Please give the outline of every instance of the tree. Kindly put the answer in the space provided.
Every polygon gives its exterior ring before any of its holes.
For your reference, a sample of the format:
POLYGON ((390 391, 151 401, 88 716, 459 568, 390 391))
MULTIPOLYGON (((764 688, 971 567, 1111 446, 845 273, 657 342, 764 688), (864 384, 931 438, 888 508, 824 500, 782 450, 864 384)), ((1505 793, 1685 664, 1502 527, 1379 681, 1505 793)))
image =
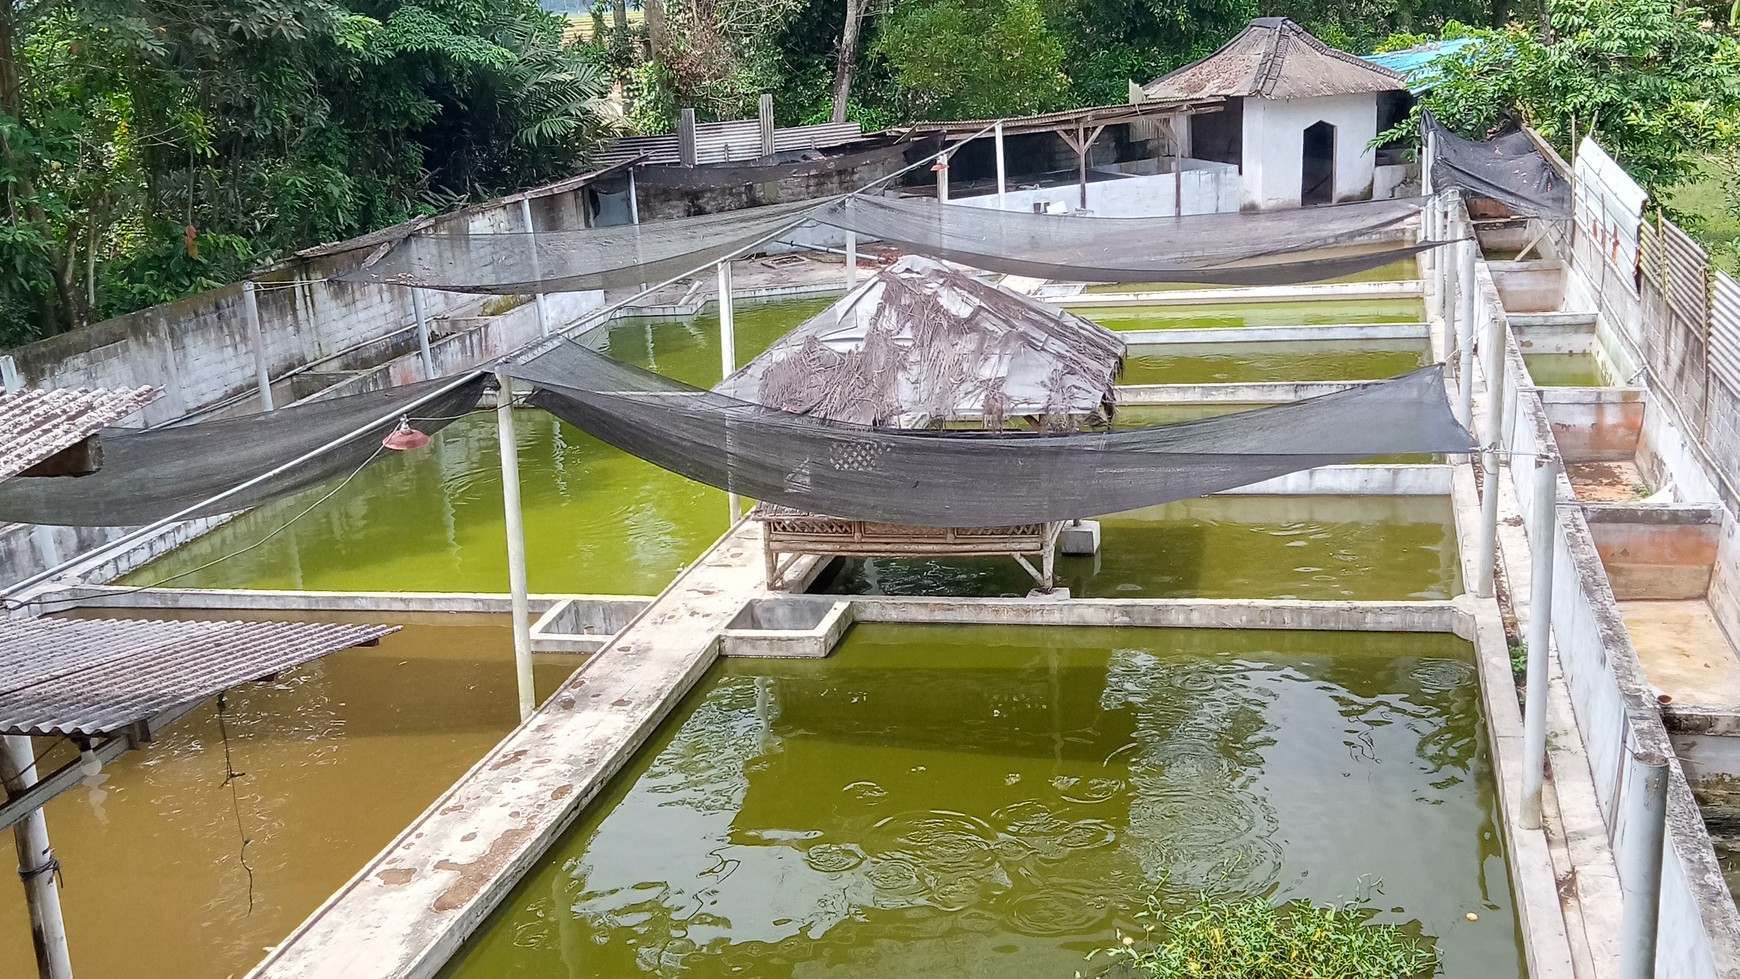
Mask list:
POLYGON ((865 12, 865 0, 845 0, 845 19, 838 50, 833 87, 831 123, 845 123, 852 83, 852 77, 858 55, 860 29, 865 12))
POLYGON ((1035 0, 988 0, 982 5, 968 6, 968 0, 939 0, 930 4, 908 0, 883 19, 873 52, 891 66, 908 118, 971 118, 1034 113, 1057 107, 1067 96, 1069 79, 1063 72, 1064 49, 1058 38, 1051 33, 1035 0))
POLYGON ((322 241, 343 238, 463 199, 485 197, 569 172, 606 134, 596 108, 607 82, 596 64, 561 46, 561 22, 524 0, 0 0, 0 269, 0 343, 15 343, 232 281, 260 261, 322 241))
MULTIPOLYGON (((1531 125, 1569 158, 1578 139, 1591 134, 1639 181, 1653 190, 1694 177, 1705 155, 1731 145, 1740 113, 1740 44, 1733 36, 1713 30, 1699 7, 1677 7, 1669 0, 1550 0, 1550 41, 1523 24, 1500 30, 1470 30, 1454 24, 1445 33, 1478 37, 1479 41, 1439 61, 1440 79, 1422 102, 1450 129, 1479 138, 1509 115, 1531 125)), ((1398 129, 1396 136, 1417 128, 1412 120, 1398 129)))

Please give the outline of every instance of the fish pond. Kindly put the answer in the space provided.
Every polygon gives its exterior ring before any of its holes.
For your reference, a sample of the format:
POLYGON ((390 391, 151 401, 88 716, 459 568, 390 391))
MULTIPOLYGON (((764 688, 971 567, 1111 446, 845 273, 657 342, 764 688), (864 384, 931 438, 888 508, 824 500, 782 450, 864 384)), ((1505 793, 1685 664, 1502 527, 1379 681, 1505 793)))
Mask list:
POLYGON ((444 978, 669 976, 786 979, 832 973, 857 977, 982 976, 1056 977, 1099 972, 1083 956, 1141 925, 1134 915, 1151 895, 1180 908, 1201 892, 1329 902, 1364 899, 1378 921, 1399 925, 1435 944, 1450 979, 1523 974, 1471 647, 1445 635, 879 625, 856 627, 830 659, 721 661, 446 968, 444 978))
MULTIPOLYGON (((1452 504, 1448 497, 1361 497, 1211 496, 1101 518, 1102 550, 1094 556, 1059 556, 1056 565, 1057 582, 1077 598, 1172 598, 1348 600, 1440 600, 1454 597, 1461 589, 1452 504)), ((818 578, 813 590, 838 594, 991 597, 1025 596, 1036 584, 1010 557, 939 559, 889 558, 836 559, 818 578)))

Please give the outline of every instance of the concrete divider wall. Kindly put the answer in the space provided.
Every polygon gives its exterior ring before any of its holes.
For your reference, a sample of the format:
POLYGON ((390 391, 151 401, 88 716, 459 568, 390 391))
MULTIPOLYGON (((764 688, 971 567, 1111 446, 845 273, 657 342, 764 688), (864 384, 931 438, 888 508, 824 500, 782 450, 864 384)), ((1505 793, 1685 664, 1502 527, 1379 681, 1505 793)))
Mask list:
MULTIPOLYGON (((1620 867, 1629 864, 1629 825, 1635 790, 1633 754, 1657 752, 1670 760, 1669 811, 1662 884, 1656 976, 1704 979, 1735 974, 1740 968, 1740 917, 1729 894, 1699 811, 1672 748, 1599 557, 1593 537, 1567 478, 1556 476, 1555 573, 1552 600, 1553 640, 1591 770, 1597 801, 1620 867)), ((1507 332, 1506 369, 1503 380, 1511 479, 1524 515, 1532 527, 1536 481, 1544 471, 1533 464, 1537 452, 1556 454, 1546 408, 1537 392, 1528 386, 1519 348, 1507 332)), ((1488 310, 1498 303, 1496 294, 1485 297, 1488 310)))
MULTIPOLYGON (((255 391, 256 367, 241 285, 234 283, 174 302, 145 309, 10 350, 25 383, 33 386, 122 387, 149 384, 164 388, 165 396, 129 421, 134 424, 158 424, 255 391)), ((354 250, 322 249, 320 254, 291 260, 259 275, 256 296, 268 373, 273 377, 414 327, 411 293, 407 288, 339 281, 333 277, 355 268, 369 255, 376 236, 365 236, 354 250)), ((521 194, 432 218, 425 230, 450 234, 524 231, 519 202, 521 194)), ((572 227, 585 220, 584 181, 562 190, 529 198, 535 227, 544 230, 572 227)), ((426 314, 431 318, 475 314, 489 297, 424 290, 426 314)))
MULTIPOLYGON (((1087 187, 1087 209, 1097 216, 1112 217, 1169 216, 1176 213, 1175 187, 1182 187, 1183 214, 1231 212, 1240 209, 1242 185, 1238 167, 1221 164, 1204 163, 1200 169, 1186 169, 1180 176, 1169 173, 1091 181, 1087 187)), ((1078 183, 1044 188, 1012 189, 1006 193, 1008 210, 1031 211, 1035 203, 1045 203, 1060 211, 1074 211, 1080 207, 1081 193, 1078 183)), ((998 208, 997 194, 952 199, 952 203, 985 208, 998 208)))

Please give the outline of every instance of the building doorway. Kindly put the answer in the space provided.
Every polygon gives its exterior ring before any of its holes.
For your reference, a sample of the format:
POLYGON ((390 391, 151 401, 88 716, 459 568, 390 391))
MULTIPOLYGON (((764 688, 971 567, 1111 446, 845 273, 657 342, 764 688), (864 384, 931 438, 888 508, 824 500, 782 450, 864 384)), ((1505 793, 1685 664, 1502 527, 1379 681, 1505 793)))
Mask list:
POLYGON ((1319 121, 1305 129, 1303 134, 1301 204, 1306 206, 1333 203, 1335 196, 1335 167, 1336 127, 1324 121, 1319 121))

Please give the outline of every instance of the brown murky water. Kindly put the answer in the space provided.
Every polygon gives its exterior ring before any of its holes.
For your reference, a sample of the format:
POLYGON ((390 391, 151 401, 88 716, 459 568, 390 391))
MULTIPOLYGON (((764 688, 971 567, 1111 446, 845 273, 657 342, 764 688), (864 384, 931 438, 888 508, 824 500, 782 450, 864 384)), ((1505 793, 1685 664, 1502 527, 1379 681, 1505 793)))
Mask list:
MULTIPOLYGON (((225 720, 233 768, 242 774, 231 797, 215 703, 201 707, 152 746, 125 755, 94 780, 58 798, 46 808, 50 837, 63 868, 62 898, 75 974, 81 979, 218 979, 241 976, 518 722, 511 639, 506 616, 301 613, 274 618, 411 623, 378 646, 342 652, 272 682, 238 688, 227 697, 225 720)), ((14 878, 0 882, 0 978, 35 976, 22 889, 14 878)), ((574 656, 540 656, 536 670, 540 695, 546 695, 582 663, 574 656)), ((44 764, 54 766, 72 756, 64 743, 51 750, 44 764)))

